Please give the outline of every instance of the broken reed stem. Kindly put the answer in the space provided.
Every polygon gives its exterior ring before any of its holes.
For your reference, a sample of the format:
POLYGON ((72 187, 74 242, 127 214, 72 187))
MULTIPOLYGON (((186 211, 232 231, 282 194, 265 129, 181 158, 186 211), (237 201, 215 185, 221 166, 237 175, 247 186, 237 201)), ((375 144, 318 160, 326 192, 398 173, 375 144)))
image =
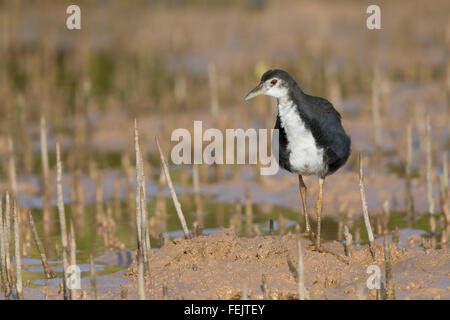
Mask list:
POLYGON ((267 278, 265 274, 262 274, 262 283, 261 287, 263 292, 263 299, 265 300, 269 300, 270 298, 269 290, 268 287, 267 282, 267 278))
MULTIPOLYGON (((70 221, 69 245, 70 259, 70 265, 72 266, 76 266, 76 240, 75 235, 74 226, 72 221, 70 221)), ((71 300, 77 300, 77 294, 76 289, 72 288, 70 290, 70 294, 71 300)), ((73 269, 72 272, 74 272, 73 269)))
POLYGON ((385 268, 386 280, 385 295, 385 299, 388 300, 395 300, 395 292, 393 280, 393 275, 391 261, 390 254, 390 250, 388 241, 388 237, 386 234, 384 237, 384 250, 385 268))
POLYGON ((57 187, 57 205, 60 225, 62 248, 63 272, 63 288, 64 300, 69 300, 69 293, 67 289, 67 273, 66 275, 68 265, 67 254, 68 243, 67 236, 67 231, 65 215, 65 211, 63 199, 62 180, 62 165, 61 160, 59 142, 56 145, 57 169, 57 177, 56 181, 57 187))
POLYGON ((158 234, 166 232, 167 228, 167 219, 166 198, 164 194, 164 186, 166 185, 166 181, 163 169, 161 168, 158 181, 158 189, 156 198, 156 202, 155 215, 157 219, 158 230, 158 234))
POLYGON ((15 258, 16 269, 15 267, 16 273, 16 290, 17 296, 19 300, 23 300, 23 293, 22 288, 23 290, 22 277, 21 261, 20 246, 20 236, 18 210, 16 199, 14 199, 13 204, 13 213, 14 235, 15 258))
POLYGON ((134 127, 134 136, 136 159, 136 212, 137 232, 139 252, 143 260, 145 268, 145 272, 149 274, 149 260, 150 244, 148 220, 146 197, 145 178, 143 164, 143 160, 139 143, 139 134, 137 125, 137 121, 135 118, 134 127))
POLYGON ((307 296, 306 295, 306 291, 304 283, 304 274, 302 249, 301 245, 300 236, 297 240, 298 252, 298 276, 297 285, 299 297, 299 300, 306 300, 307 296))
POLYGON ((7 278, 9 285, 7 297, 10 295, 13 287, 13 280, 12 267, 10 251, 11 243, 11 224, 10 220, 11 216, 10 211, 11 207, 10 206, 10 196, 7 190, 5 197, 5 217, 4 226, 5 252, 6 266, 7 278))
POLYGON ((297 277, 297 286, 299 298, 299 300, 304 300, 308 299, 304 281, 304 272, 303 255, 302 251, 301 238, 299 232, 300 229, 298 225, 297 236, 297 244, 298 256, 297 277))
POLYGON ((54 271, 49 267, 48 262, 46 255, 45 250, 39 238, 37 230, 30 210, 28 210, 28 214, 30 227, 34 238, 35 243, 38 249, 43 267, 46 279, 51 279, 56 277, 56 275, 54 271))
POLYGON ((448 153, 444 152, 442 157, 443 165, 443 171, 440 177, 440 195, 441 217, 441 248, 447 248, 447 243, 450 230, 450 215, 448 185, 448 171, 447 154, 448 153))
POLYGON ((369 249, 371 253, 373 260, 375 260, 375 244, 374 237, 372 229, 370 222, 365 193, 364 184, 363 161, 363 156, 361 152, 359 155, 359 179, 360 191, 362 206, 365 225, 368 234, 369 244, 369 249))
POLYGON ((43 196, 43 217, 44 225, 48 225, 50 220, 51 200, 51 188, 49 168, 48 151, 47 139, 46 124, 45 116, 41 116, 40 121, 40 138, 42 170, 42 176, 43 182, 42 180, 43 196))
POLYGON ((279 235, 284 235, 286 230, 285 225, 286 227, 286 220, 281 212, 279 212, 279 235))
POLYGON ((246 226, 246 236, 249 237, 251 236, 253 227, 253 216, 252 203, 250 193, 250 189, 249 185, 246 186, 245 199, 245 206, 246 226))
POLYGON ((352 235, 349 231, 347 225, 344 225, 344 231, 343 231, 345 239, 345 244, 344 248, 345 252, 345 255, 349 257, 352 257, 353 252, 352 235))
POLYGON ((6 264, 5 243, 5 232, 3 220, 3 198, 1 194, 0 197, 0 255, 1 277, 1 286, 4 290, 5 294, 8 284, 6 268, 6 264))
POLYGON ((406 154, 405 177, 406 201, 406 211, 408 219, 408 228, 414 228, 415 222, 414 209, 414 205, 412 193, 412 186, 411 182, 412 176, 412 124, 408 122, 407 133, 407 150, 406 154))
POLYGON ((117 220, 120 221, 122 220, 122 216, 121 199, 121 186, 120 181, 117 177, 114 181, 113 203, 114 211, 114 215, 117 220))
POLYGON ((138 291, 139 299, 141 300, 145 300, 146 298, 145 294, 144 279, 144 267, 143 263, 142 258, 138 256, 137 258, 138 262, 138 291))
POLYGON ((17 182, 16 167, 15 163, 14 150, 14 145, 11 137, 9 135, 7 139, 8 149, 8 171, 9 183, 12 193, 13 197, 16 198, 17 196, 17 189, 18 191, 17 182))
POLYGON ((136 210, 135 205, 136 205, 134 192, 133 191, 133 171, 131 167, 129 156, 127 154, 123 154, 121 158, 121 165, 126 176, 126 185, 127 201, 128 211, 130 215, 130 218, 133 218, 133 214, 136 210))
POLYGON ((194 164, 192 166, 193 176, 193 180, 194 198, 196 210, 196 221, 199 227, 203 227, 203 209, 201 197, 200 192, 200 185, 199 170, 198 165, 194 164))
POLYGON ((172 198, 177 214, 181 224, 184 235, 186 239, 190 239, 191 238, 187 226, 181 207, 174 189, 166 161, 160 146, 159 140, 157 136, 155 136, 155 138, 157 146, 160 156, 161 162, 165 175, 167 182, 172 198))
POLYGON ((426 173, 427 193, 429 216, 430 229, 431 235, 431 242, 432 248, 436 248, 436 227, 435 212, 433 195, 432 168, 431 142, 431 131, 430 116, 428 112, 426 114, 426 134, 425 138, 426 154, 426 173))
POLYGON ((92 300, 97 300, 97 296, 96 279, 96 274, 95 269, 94 258, 92 253, 91 252, 89 256, 90 270, 90 287, 92 300))
POLYGON ((380 85, 380 74, 378 65, 376 64, 374 67, 374 77, 372 83, 372 117, 374 129, 374 141, 376 149, 377 163, 381 168, 381 155, 382 137, 381 132, 382 132, 381 128, 380 105, 380 96, 381 92, 380 85))
POLYGON ((382 221, 383 226, 382 227, 383 231, 383 235, 388 234, 389 230, 390 209, 390 205, 388 200, 385 200, 384 204, 383 205, 383 214, 384 212, 383 219, 383 223, 382 221))
POLYGON ((248 281, 244 281, 242 291, 241 300, 248 300, 248 281))

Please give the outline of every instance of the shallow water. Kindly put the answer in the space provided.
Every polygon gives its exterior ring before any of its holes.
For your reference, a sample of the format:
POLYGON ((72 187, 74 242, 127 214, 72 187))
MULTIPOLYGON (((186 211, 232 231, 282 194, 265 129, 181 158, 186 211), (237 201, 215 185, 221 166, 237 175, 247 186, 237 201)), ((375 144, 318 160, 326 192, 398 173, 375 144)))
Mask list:
MULTIPOLYGON (((86 205, 85 216, 80 220, 75 222, 76 229, 77 263, 80 267, 82 278, 89 277, 89 254, 93 249, 95 260, 95 269, 98 276, 108 275, 127 268, 130 264, 132 259, 131 250, 137 249, 134 220, 127 212, 127 203, 122 201, 122 219, 116 219, 115 235, 126 247, 127 251, 118 251, 105 248, 101 236, 97 234, 94 237, 91 220, 94 210, 94 205, 86 205)), ((267 207, 267 204, 253 204, 253 219, 262 235, 269 235, 269 221, 273 220, 274 234, 279 234, 280 227, 279 214, 282 214, 285 220, 285 233, 295 233, 295 227, 299 214, 297 210, 275 206, 267 207)), ((221 227, 229 227, 230 215, 236 205, 217 201, 217 197, 203 195, 204 217, 204 226, 202 233, 206 235, 218 232, 221 227), (224 223, 219 226, 219 220, 224 223)), ((45 246, 50 265, 60 278, 62 274, 62 264, 60 256, 60 252, 56 252, 55 244, 60 247, 59 224, 58 219, 52 220, 52 229, 50 236, 44 237, 42 218, 42 210, 34 208, 32 212, 42 241, 45 246)), ((23 258, 23 276, 24 282, 30 281, 30 287, 47 285, 49 282, 45 279, 40 260, 36 247, 32 243, 31 256, 23 258)), ((166 197, 167 213, 167 231, 162 234, 165 239, 171 239, 183 236, 178 219, 171 200, 166 197)), ((338 233, 338 220, 325 216, 322 220, 322 239, 327 240, 336 240, 338 233)), ((191 195, 180 194, 180 199, 189 227, 195 220, 195 213, 194 202, 191 195)), ((388 226, 391 232, 397 226, 402 234, 407 227, 407 222, 405 214, 401 212, 391 212, 388 226)), ((361 244, 368 242, 362 217, 356 219, 350 230, 354 234, 355 227, 359 226, 361 233, 361 244)), ((416 228, 425 233, 429 228, 429 218, 424 214, 416 223, 416 228)), ((161 239, 151 236, 152 248, 158 248, 161 244, 161 239)), ((148 211, 151 218, 154 214, 155 205, 153 200, 148 206, 148 211)), ((245 237, 245 214, 242 213, 242 228, 239 234, 245 237)), ((313 230, 316 228, 314 216, 310 218, 313 230)), ((66 214, 70 215, 70 206, 66 204, 66 214)), ((304 222, 302 217, 299 224, 304 227, 304 222)))

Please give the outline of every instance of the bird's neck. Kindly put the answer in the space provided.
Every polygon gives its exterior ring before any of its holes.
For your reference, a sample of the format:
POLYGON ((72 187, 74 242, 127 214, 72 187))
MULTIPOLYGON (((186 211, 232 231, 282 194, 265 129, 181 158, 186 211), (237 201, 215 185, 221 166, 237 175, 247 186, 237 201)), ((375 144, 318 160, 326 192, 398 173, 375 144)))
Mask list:
POLYGON ((280 97, 276 100, 278 100, 278 113, 281 117, 286 114, 292 112, 296 107, 293 101, 289 95, 285 95, 287 96, 280 97))

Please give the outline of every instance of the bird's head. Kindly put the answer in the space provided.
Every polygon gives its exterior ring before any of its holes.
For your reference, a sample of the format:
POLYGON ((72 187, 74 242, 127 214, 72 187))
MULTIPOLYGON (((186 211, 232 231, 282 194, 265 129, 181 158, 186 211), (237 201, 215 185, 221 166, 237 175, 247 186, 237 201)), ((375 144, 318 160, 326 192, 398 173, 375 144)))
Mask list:
POLYGON ((274 97, 278 99, 285 97, 289 94, 289 87, 296 83, 290 76, 287 72, 277 69, 266 71, 262 76, 261 80, 257 87, 252 90, 246 95, 245 100, 248 100, 262 94, 274 97))

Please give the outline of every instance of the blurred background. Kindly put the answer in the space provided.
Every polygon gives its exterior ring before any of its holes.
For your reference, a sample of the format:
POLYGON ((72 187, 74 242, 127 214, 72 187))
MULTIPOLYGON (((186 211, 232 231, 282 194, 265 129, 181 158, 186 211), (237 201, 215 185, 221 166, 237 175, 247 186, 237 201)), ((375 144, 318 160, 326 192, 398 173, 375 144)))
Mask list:
MULTIPOLYGON (((66 9, 72 1, 30 0, 20 1, 0 0, 0 191, 17 196, 24 213, 29 207, 35 215, 40 233, 45 237, 50 257, 58 255, 51 240, 58 237, 55 207, 55 142, 61 142, 64 194, 68 215, 75 223, 80 259, 86 259, 93 246, 101 252, 109 247, 135 248, 134 223, 134 157, 133 122, 137 118, 148 181, 149 222, 154 246, 161 238, 179 235, 180 228, 165 186, 154 139, 157 134, 167 155, 174 144, 170 140, 172 130, 181 127, 193 131, 193 120, 203 120, 203 128, 273 128, 277 106, 268 98, 257 98, 246 104, 243 96, 257 84, 266 69, 279 68, 288 71, 306 93, 327 97, 343 116, 343 124, 352 139, 352 155, 345 168, 328 180, 325 190, 326 239, 342 239, 342 220, 355 232, 362 222, 358 183, 358 153, 363 152, 366 160, 368 204, 375 221, 387 200, 393 213, 385 228, 417 228, 430 231, 430 215, 436 222, 437 233, 446 220, 439 215, 443 187, 448 179, 446 153, 449 149, 450 79, 450 1, 444 0, 425 1, 419 0, 376 1, 381 9, 381 30, 368 30, 366 9, 374 1, 352 0, 244 0, 190 0, 76 1, 81 10, 81 30, 68 30, 66 9), (46 135, 48 151, 43 151, 43 131, 46 135), (109 239, 92 236, 110 232, 109 239), (93 224, 88 218, 92 212, 93 224)), ((299 197, 296 177, 280 172, 277 176, 261 178, 257 166, 200 166, 196 169, 171 165, 171 173, 190 227, 197 220, 202 228, 213 230, 221 226, 241 228, 240 204, 252 199, 257 227, 247 235, 267 232, 269 218, 275 220, 278 229, 293 226, 298 219, 299 197), (193 185, 193 173, 199 175, 200 185, 193 185)), ((316 181, 312 178, 307 181, 310 192, 309 204, 313 207, 317 190, 316 181)))

